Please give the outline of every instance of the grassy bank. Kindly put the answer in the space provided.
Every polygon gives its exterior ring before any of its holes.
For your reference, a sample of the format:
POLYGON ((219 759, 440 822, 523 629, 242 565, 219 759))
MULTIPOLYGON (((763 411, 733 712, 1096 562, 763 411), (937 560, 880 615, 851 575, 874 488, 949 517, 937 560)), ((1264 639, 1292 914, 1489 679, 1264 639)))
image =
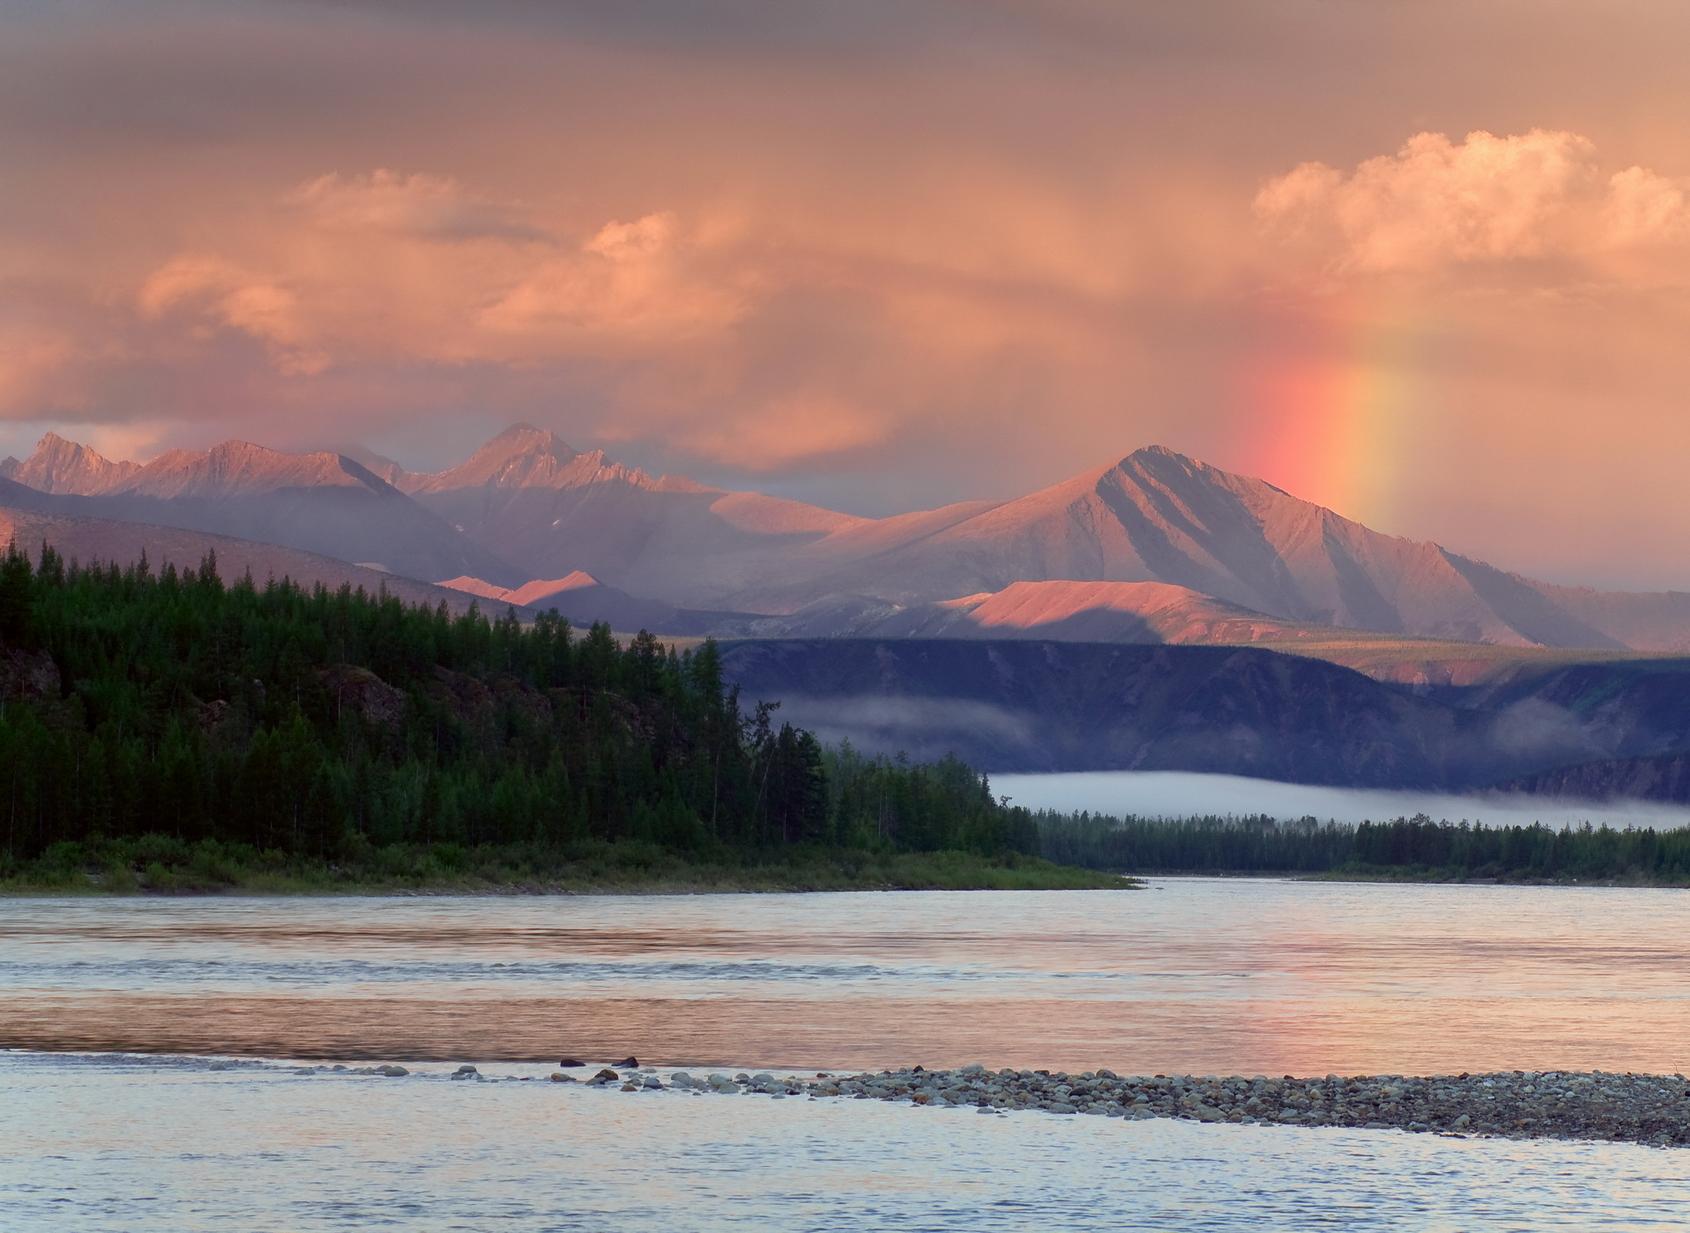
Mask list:
POLYGON ((593 841, 560 847, 524 844, 467 846, 453 844, 369 846, 338 859, 317 859, 211 840, 187 843, 167 836, 57 844, 32 863, 0 868, 0 894, 432 893, 672 893, 741 891, 1122 889, 1133 884, 1117 876, 1013 854, 992 858, 962 852, 892 853, 799 846, 759 853, 728 850, 685 856, 650 843, 593 841))

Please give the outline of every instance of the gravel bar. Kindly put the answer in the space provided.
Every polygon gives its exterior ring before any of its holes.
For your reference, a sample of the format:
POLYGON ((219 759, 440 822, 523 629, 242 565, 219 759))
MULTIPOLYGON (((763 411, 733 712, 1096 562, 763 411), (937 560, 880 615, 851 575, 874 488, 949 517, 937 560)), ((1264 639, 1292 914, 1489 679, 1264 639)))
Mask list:
POLYGON ((1690 1083, 1681 1075, 1522 1071, 1430 1077, 1381 1076, 1304 1078, 1156 1076, 1121 1076, 1107 1069, 1070 1074, 1038 1070, 991 1070, 975 1064, 952 1070, 908 1069, 873 1073, 778 1076, 767 1072, 695 1075, 679 1070, 665 1077, 650 1067, 618 1071, 606 1067, 583 1081, 560 1070, 549 1076, 555 1082, 584 1082, 632 1093, 674 1089, 694 1092, 792 1097, 873 1099, 941 1107, 971 1107, 986 1115, 1030 1109, 1056 1115, 1088 1115, 1128 1119, 1173 1118, 1209 1123, 1386 1129, 1450 1135, 1619 1141, 1666 1147, 1690 1146, 1690 1083))

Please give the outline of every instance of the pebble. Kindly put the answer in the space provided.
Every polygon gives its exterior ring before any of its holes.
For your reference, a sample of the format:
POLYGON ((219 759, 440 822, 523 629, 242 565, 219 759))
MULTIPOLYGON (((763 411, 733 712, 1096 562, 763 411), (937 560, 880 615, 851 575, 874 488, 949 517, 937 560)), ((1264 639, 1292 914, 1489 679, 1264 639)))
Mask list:
MULTIPOLYGON (((1120 1076, 1106 1069, 1072 1075, 1041 1070, 991 1070, 973 1063, 958 1070, 928 1070, 921 1066, 877 1073, 821 1074, 809 1079, 766 1072, 712 1073, 701 1079, 679 1070, 668 1078, 673 1089, 787 1097, 875 1099, 936 1107, 975 1107, 981 1115, 1026 1108, 1061 1115, 1085 1114, 1134 1121, 1150 1118, 1176 1118, 1207 1123, 1394 1129, 1412 1133, 1633 1142, 1659 1146, 1690 1146, 1690 1087, 1684 1077, 1590 1072, 1524 1072, 1430 1077, 1329 1075, 1321 1077, 1120 1076)), ((656 1075, 630 1077, 620 1090, 639 1091, 663 1087, 656 1075)), ((621 1078, 607 1068, 589 1082, 603 1086, 621 1078)), ((375 1073, 405 1073, 402 1067, 379 1067, 375 1073)), ((555 1072, 553 1082, 570 1080, 555 1072)))

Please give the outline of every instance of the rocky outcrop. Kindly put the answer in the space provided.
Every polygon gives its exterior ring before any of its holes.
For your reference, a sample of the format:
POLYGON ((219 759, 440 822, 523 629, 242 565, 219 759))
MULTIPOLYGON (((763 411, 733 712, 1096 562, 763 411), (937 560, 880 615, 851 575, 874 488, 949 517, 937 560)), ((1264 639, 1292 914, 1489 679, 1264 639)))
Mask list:
POLYGON ((20 648, 0 646, 0 700, 53 701, 61 696, 61 676, 55 661, 44 652, 27 651, 20 648))
POLYGON ((407 694, 384 681, 370 670, 347 664, 336 664, 317 670, 318 679, 328 691, 335 707, 340 710, 350 710, 367 723, 391 731, 397 731, 403 720, 407 703, 407 694))
POLYGON ((1510 781, 1503 787, 1512 791, 1570 797, 1592 801, 1615 800, 1647 800, 1690 804, 1690 752, 1652 757, 1599 760, 1561 768, 1510 781))

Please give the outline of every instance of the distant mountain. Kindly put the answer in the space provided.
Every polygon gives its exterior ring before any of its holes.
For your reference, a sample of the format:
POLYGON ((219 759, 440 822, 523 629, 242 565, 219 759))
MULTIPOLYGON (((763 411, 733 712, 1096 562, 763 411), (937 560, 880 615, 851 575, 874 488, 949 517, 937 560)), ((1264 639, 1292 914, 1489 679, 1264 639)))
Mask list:
POLYGON ((790 612, 828 596, 849 593, 907 605, 1004 590, 1019 581, 1167 582, 1284 621, 1471 642, 1646 650, 1690 649, 1690 594, 1634 595, 1558 587, 1511 574, 1431 544, 1383 535, 1259 480, 1233 475, 1158 446, 1028 496, 987 507, 962 507, 843 528, 804 550, 761 583, 734 596, 735 607, 790 612))
POLYGON ((242 441, 227 441, 204 451, 172 450, 164 453, 104 492, 169 499, 190 497, 209 498, 258 495, 297 489, 367 489, 378 493, 385 483, 359 464, 341 455, 326 452, 288 453, 242 441))
MULTIPOLYGON (((467 572, 499 581, 516 581, 517 571, 360 465, 344 456, 325 452, 291 454, 233 440, 204 451, 173 450, 120 475, 108 472, 106 486, 87 494, 14 492, 10 504, 39 511, 206 531, 323 554, 422 580, 467 572)), ((44 474, 68 454, 56 437, 18 468, 19 474, 44 474)), ((93 475, 99 466, 87 462, 81 474, 93 475)))
POLYGON ((924 758, 951 752, 997 771, 1184 770, 1353 786, 1470 790, 1500 785, 1601 794, 1671 794, 1684 782, 1674 760, 1690 754, 1690 660, 1574 665, 1526 673, 1498 685, 1424 693, 1378 681, 1322 660, 1249 647, 1139 646, 1033 641, 1008 642, 895 639, 808 639, 724 643, 724 671, 750 701, 779 700, 781 717, 864 749, 924 758))
POLYGON ((793 548, 865 520, 757 493, 729 492, 670 477, 656 477, 609 460, 602 451, 578 452, 551 433, 521 424, 495 437, 459 466, 436 474, 402 476, 400 486, 484 548, 512 561, 535 577, 555 577, 583 569, 612 585, 674 603, 691 604, 700 597, 724 593, 778 565, 793 548))
POLYGON ((439 586, 454 589, 496 605, 510 604, 537 612, 555 610, 578 628, 602 621, 621 633, 643 630, 669 635, 697 635, 742 625, 752 619, 745 614, 688 610, 656 600, 640 598, 603 584, 586 571, 575 571, 560 579, 534 580, 517 587, 503 588, 474 577, 462 576, 442 581, 439 586))
MULTIPOLYGON (((1313 642, 1319 629, 1472 645, 1690 653, 1690 593, 1628 594, 1552 585, 1517 575, 1429 543, 1385 535, 1268 484, 1153 446, 1016 500, 971 502, 876 519, 645 472, 520 424, 488 441, 464 462, 434 474, 410 473, 388 458, 328 452, 286 453, 232 441, 203 452, 172 451, 143 466, 115 462, 49 433, 31 458, 3 469, 52 499, 98 502, 62 512, 213 530, 335 555, 420 578, 471 577, 502 589, 583 571, 632 602, 666 605, 675 612, 724 614, 723 634, 1090 638, 1114 642, 1313 642), (746 612, 779 619, 747 623, 746 612)), ((1435 661, 1445 647, 1409 648, 1398 672, 1433 683, 1482 676, 1480 661, 1456 650, 1459 666, 1445 672, 1435 661)))
POLYGON ((724 671, 749 700, 779 700, 781 718, 810 727, 826 740, 848 739, 859 748, 924 758, 955 752, 981 766, 1003 772, 1116 769, 1213 771, 1290 781, 1375 786, 1424 786, 1486 779, 1492 769, 1480 755, 1485 720, 1323 662, 1240 648, 1115 646, 1030 641, 1006 643, 874 639, 730 643, 724 645, 724 671))
POLYGON ((259 586, 269 579, 289 578, 306 587, 319 584, 334 590, 346 584, 375 595, 384 590, 408 603, 447 604, 452 611, 468 610, 472 597, 459 592, 291 548, 187 529, 40 512, 11 504, 17 494, 39 495, 0 480, 0 543, 14 541, 34 558, 46 542, 68 560, 132 563, 145 556, 156 571, 171 563, 180 568, 197 567, 208 553, 215 553, 219 575, 230 584, 249 574, 259 586))
POLYGON ((821 636, 1020 639, 1129 643, 1242 643, 1331 635, 1329 628, 1296 625, 1175 585, 1156 582, 1080 582, 1059 580, 1016 582, 999 591, 906 606, 860 597, 831 597, 786 616, 752 622, 751 633, 797 637, 821 636))
POLYGON ((0 476, 46 493, 84 495, 107 491, 122 483, 140 469, 139 464, 127 461, 110 461, 89 447, 69 441, 49 431, 41 438, 29 459, 21 461, 11 456, 0 462, 0 476))

